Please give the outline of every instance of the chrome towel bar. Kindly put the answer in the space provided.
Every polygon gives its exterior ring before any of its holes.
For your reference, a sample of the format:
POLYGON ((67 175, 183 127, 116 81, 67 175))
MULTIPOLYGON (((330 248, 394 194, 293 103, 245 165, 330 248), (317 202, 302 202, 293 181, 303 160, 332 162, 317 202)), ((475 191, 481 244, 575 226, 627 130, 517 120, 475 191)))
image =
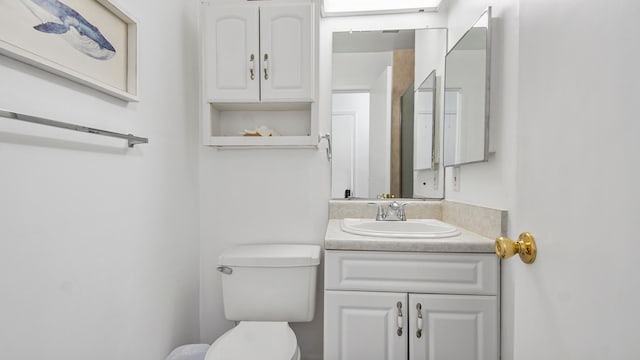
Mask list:
POLYGON ((0 116, 2 117, 33 123, 71 130, 87 133, 105 136, 128 140, 128 147, 131 148, 138 144, 144 144, 149 142, 148 138, 137 137, 131 134, 125 134, 88 127, 80 125, 62 122, 28 115, 14 112, 2 109, 0 109, 0 116))

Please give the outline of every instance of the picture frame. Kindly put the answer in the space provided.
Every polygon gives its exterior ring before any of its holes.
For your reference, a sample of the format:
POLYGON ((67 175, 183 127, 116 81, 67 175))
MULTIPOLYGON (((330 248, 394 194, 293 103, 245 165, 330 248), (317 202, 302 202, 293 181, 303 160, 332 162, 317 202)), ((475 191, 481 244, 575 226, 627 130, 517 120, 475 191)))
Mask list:
POLYGON ((112 0, 0 0, 0 54, 10 57, 92 88, 128 102, 138 102, 138 23, 112 0))

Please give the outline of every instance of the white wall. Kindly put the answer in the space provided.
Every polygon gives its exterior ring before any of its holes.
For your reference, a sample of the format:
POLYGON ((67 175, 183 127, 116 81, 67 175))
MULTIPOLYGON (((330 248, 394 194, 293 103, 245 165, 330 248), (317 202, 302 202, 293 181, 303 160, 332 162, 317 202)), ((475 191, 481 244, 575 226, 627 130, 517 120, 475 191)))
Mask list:
POLYGON ((172 1, 150 10, 148 1, 132 0, 122 4, 139 21, 140 59, 139 73, 141 102, 129 104, 0 55, 0 108, 149 137, 151 143, 128 150, 124 141, 0 119, 0 290, 0 357, 8 359, 162 359, 176 345, 198 341, 198 251, 197 152, 196 89, 193 85, 197 80, 193 58, 183 55, 195 52, 194 22, 195 12, 191 3, 172 1))
MULTIPOLYGON (((435 85, 436 89, 444 89, 445 57, 447 50, 447 46, 448 31, 445 27, 439 28, 434 26, 430 28, 422 30, 416 30, 415 37, 415 87, 420 86, 430 73, 435 69, 436 71, 435 85)), ((436 138, 433 145, 435 162, 437 162, 435 169, 429 170, 414 170, 414 196, 428 198, 442 198, 444 195, 444 172, 441 165, 442 162, 441 157, 443 145, 440 138, 436 138)), ((438 90, 436 93, 437 98, 434 110, 435 112, 435 123, 434 132, 437 134, 442 132, 443 116, 444 92, 438 90)))
MULTIPOLYGON (((449 49, 455 44, 471 25, 473 25, 488 6, 492 6, 493 25, 491 61, 490 149, 494 149, 496 153, 489 155, 489 162, 465 165, 459 168, 459 191, 453 190, 452 168, 447 168, 446 174, 445 199, 501 209, 513 210, 515 206, 516 178, 516 140, 518 109, 519 1, 515 0, 474 1, 464 0, 451 0, 443 11, 447 12, 449 35, 449 49)), ((517 261, 506 261, 502 263, 501 280, 501 346, 502 358, 506 360, 513 359, 514 347, 515 292, 514 267, 521 266, 517 261)), ((513 228, 511 216, 508 221, 509 232, 513 228)))
MULTIPOLYGON (((201 283, 201 338, 203 342, 211 342, 233 326, 232 322, 225 320, 223 310, 220 277, 216 269, 218 257, 224 249, 237 244, 256 243, 299 243, 322 244, 328 218, 328 208, 330 176, 328 162, 323 149, 297 149, 217 150, 213 148, 202 147, 200 151, 201 165, 201 260, 202 264, 201 283)), ((322 352, 322 294, 319 290, 316 317, 311 324, 294 324, 293 328, 297 335, 305 358, 319 357, 322 352)), ((320 290, 323 283, 319 281, 320 290)))
POLYGON ((518 2, 514 0, 477 1, 459 0, 451 0, 445 10, 448 16, 449 40, 449 50, 472 25, 476 22, 488 5, 493 7, 493 19, 491 79, 491 93, 490 148, 496 152, 489 156, 489 162, 466 165, 460 168, 459 180, 460 190, 455 192, 452 185, 451 168, 447 169, 446 176, 445 197, 450 200, 470 203, 497 208, 511 209, 515 184, 515 154, 513 150, 516 145, 515 138, 518 98, 517 94, 518 48, 518 2))

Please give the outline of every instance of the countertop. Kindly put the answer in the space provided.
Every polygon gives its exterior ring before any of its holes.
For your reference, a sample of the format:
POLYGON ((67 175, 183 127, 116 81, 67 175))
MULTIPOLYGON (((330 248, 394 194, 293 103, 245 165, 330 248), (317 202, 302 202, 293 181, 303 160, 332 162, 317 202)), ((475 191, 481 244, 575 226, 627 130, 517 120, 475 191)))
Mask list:
POLYGON ((353 234, 346 232, 341 229, 341 219, 330 219, 327 228, 324 244, 326 250, 354 250, 410 252, 431 252, 454 253, 494 253, 494 239, 487 238, 459 227, 461 234, 454 237, 434 239, 396 238, 366 236, 353 234))

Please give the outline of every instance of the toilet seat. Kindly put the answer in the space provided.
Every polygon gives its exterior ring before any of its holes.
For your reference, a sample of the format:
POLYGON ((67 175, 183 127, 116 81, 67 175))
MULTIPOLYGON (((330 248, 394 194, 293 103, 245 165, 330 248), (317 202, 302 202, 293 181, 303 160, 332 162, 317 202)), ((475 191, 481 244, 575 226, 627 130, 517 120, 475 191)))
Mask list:
POLYGON ((234 328, 228 331, 216 340, 211 346, 207 353, 205 360, 250 360, 254 359, 267 360, 297 360, 300 358, 295 334, 286 322, 268 322, 242 321, 234 328))

